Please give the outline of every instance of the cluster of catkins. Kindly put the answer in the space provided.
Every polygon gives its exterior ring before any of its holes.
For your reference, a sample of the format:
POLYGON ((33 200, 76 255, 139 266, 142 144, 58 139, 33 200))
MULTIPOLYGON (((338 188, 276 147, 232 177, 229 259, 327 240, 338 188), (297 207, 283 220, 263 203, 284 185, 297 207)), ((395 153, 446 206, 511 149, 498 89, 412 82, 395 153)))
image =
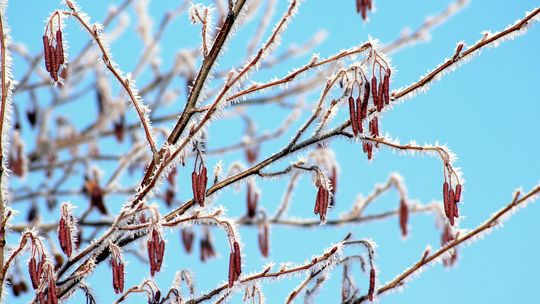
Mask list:
POLYGON ((55 16, 57 17, 58 23, 57 28, 55 32, 53 32, 53 23, 54 15, 49 21, 45 30, 45 33, 43 37, 44 53, 45 64, 47 72, 49 73, 52 79, 56 82, 59 80, 59 74, 61 66, 63 65, 65 61, 64 48, 63 44, 61 26, 60 13, 57 12, 55 16))
POLYGON ((452 226, 455 224, 455 219, 459 218, 459 210, 457 204, 461 199, 462 185, 458 183, 454 189, 456 190, 452 189, 452 185, 445 181, 443 185, 443 198, 445 214, 449 221, 452 226))
POLYGON ((155 273, 159 272, 161 268, 163 260, 165 247, 165 242, 160 231, 155 227, 151 230, 151 235, 147 242, 147 246, 148 256, 150 264, 150 272, 151 276, 155 276, 155 273))
POLYGON ((238 280, 240 276, 241 272, 241 254, 239 244, 236 240, 233 244, 233 249, 231 253, 230 254, 229 269, 228 282, 228 286, 231 287, 235 284, 233 283, 238 280))
POLYGON ((316 185, 318 188, 314 210, 314 213, 320 215, 320 221, 323 222, 325 221, 327 213, 331 198, 329 190, 324 177, 318 179, 316 185))
POLYGON ((362 18, 365 22, 367 19, 367 12, 368 10, 371 11, 373 7, 373 1, 371 0, 356 0, 356 7, 357 13, 360 13, 362 17, 362 18))
POLYGON ((112 270, 113 284, 113 288, 116 294, 123 293, 124 287, 125 276, 125 272, 124 268, 125 266, 121 254, 120 249, 116 245, 112 244, 110 247, 111 253, 111 257, 110 261, 112 270))
MULTIPOLYGON (((370 101, 372 99, 373 111, 380 113, 390 102, 390 94, 389 87, 391 74, 391 70, 388 64, 376 51, 372 51, 371 55, 373 58, 373 64, 372 68, 373 74, 370 81, 361 67, 354 68, 354 80, 350 88, 350 95, 348 99, 349 114, 352 130, 355 137, 364 133, 364 121, 369 118, 368 131, 370 136, 376 138, 380 136, 379 125, 379 118, 377 114, 368 117, 372 112, 370 108, 370 101), (357 91, 356 98, 353 93, 357 91)), ((373 148, 373 143, 364 140, 363 145, 363 150, 367 155, 369 160, 372 158, 373 148)))
POLYGON ((195 160, 194 169, 192 173, 192 189, 194 198, 194 202, 198 204, 203 208, 206 195, 206 190, 208 178, 207 177, 207 170, 202 159, 202 157, 199 152, 195 160))

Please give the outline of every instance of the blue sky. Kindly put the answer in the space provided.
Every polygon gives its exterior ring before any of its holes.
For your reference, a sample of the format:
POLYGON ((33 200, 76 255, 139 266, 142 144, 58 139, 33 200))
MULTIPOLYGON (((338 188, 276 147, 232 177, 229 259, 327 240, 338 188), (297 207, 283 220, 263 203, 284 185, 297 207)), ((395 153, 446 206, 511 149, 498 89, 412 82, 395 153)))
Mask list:
MULTIPOLYGON (((447 145, 458 157, 456 165, 461 168, 465 179, 461 227, 467 229, 476 227, 510 200, 515 189, 521 186, 527 191, 539 182, 540 162, 537 157, 540 151, 538 116, 540 112, 538 88, 538 71, 540 67, 540 29, 534 25, 526 35, 485 50, 470 62, 433 84, 429 91, 396 106, 382 117, 382 130, 405 142, 416 140, 419 144, 440 142, 447 145)), ((537 284, 540 280, 537 238, 539 205, 532 204, 514 215, 504 226, 471 245, 459 249, 459 259, 456 267, 447 270, 439 264, 429 267, 406 285, 403 291, 382 297, 380 303, 538 303, 537 284)), ((381 282, 386 282, 417 261, 426 245, 439 246, 439 234, 431 215, 413 215, 410 222, 411 235, 405 241, 401 237, 396 219, 365 225, 309 229, 273 228, 271 234, 271 259, 263 259, 258 252, 255 228, 243 226, 240 230, 244 244, 244 274, 259 270, 268 262, 302 262, 340 240, 349 230, 357 238, 370 238, 378 244, 376 262, 379 267, 381 282)), ((327 39, 313 51, 324 57, 366 41, 369 35, 384 42, 393 41, 406 26, 416 30, 428 15, 433 15, 444 9, 450 1, 412 1, 378 0, 367 24, 355 13, 354 0, 332 1, 306 0, 282 38, 282 49, 293 43, 300 44, 320 29, 328 31, 327 39)), ((405 48, 390 56, 396 69, 391 89, 406 86, 451 55, 457 41, 473 44, 484 30, 499 31, 534 8, 535 1, 473 0, 464 10, 433 31, 430 40, 405 48)), ((338 205, 329 215, 336 217, 348 208, 359 193, 366 195, 378 183, 383 183, 392 172, 398 172, 403 176, 411 197, 425 203, 440 199, 442 179, 439 158, 401 155, 386 149, 378 150, 374 161, 368 162, 359 144, 337 139, 331 142, 341 165, 338 205)), ((156 277, 158 284, 166 291, 176 270, 186 268, 194 271, 198 292, 209 290, 226 279, 228 256, 224 234, 215 228, 214 237, 221 256, 205 264, 198 262, 197 246, 194 254, 188 255, 180 248, 178 231, 167 233, 168 240, 165 267, 156 277)), ((14 41, 24 43, 33 54, 40 50, 44 21, 49 13, 60 6, 54 1, 17 0, 11 2, 7 14, 14 41)), ((162 49, 163 69, 168 69, 173 59, 174 50, 180 47, 197 47, 200 27, 191 25, 185 12, 165 33, 162 49)), ((141 42, 132 29, 136 19, 131 9, 131 30, 110 48, 113 56, 124 71, 130 71, 141 52, 141 42)), ((223 120, 211 124, 208 146, 215 149, 241 137, 244 126, 241 121, 223 120)), ((315 190, 308 176, 304 175, 295 194, 290 211, 291 216, 311 218, 315 190)), ((224 68, 240 62, 245 54, 246 41, 254 29, 253 21, 233 39, 219 64, 224 68)), ((286 179, 258 181, 262 191, 262 206, 272 214, 281 199, 286 179)), ((250 110, 261 131, 275 129, 288 113, 277 106, 250 110)), ((108 265, 103 264, 89 280, 104 304, 114 300, 108 265)), ((221 192, 214 203, 227 207, 231 216, 244 214, 245 189, 221 192)), ((302 279, 298 277, 263 287, 269 303, 280 303, 302 279)), ((87 114, 95 97, 91 93, 76 103, 60 109, 84 125, 94 117, 87 114)), ((339 299, 341 270, 337 269, 316 298, 316 303, 334 303, 339 299)), ((284 74, 308 61, 308 56, 289 60, 277 67, 254 74, 254 80, 262 81, 284 74)), ((71 20, 66 31, 72 54, 76 53, 87 40, 87 35, 71 20)), ((96 20, 101 20, 110 4, 118 1, 80 1, 80 6, 96 20)), ((136 285, 148 271, 134 260, 127 267, 127 286, 136 285)), ((393 209, 399 204, 395 192, 390 192, 370 207, 369 212, 393 209)), ((151 12, 156 26, 163 10, 176 8, 181 1, 150 1, 151 12)), ((181 169, 179 194, 183 200, 190 198, 189 174, 192 166, 190 161, 187 167, 181 169)), ((265 157, 283 146, 290 137, 290 133, 263 146, 261 154, 265 157)), ((116 211, 126 198, 118 196, 107 199, 109 209, 116 211)), ((17 57, 13 72, 18 80, 23 74, 27 66, 17 57)), ((66 196, 82 211, 87 203, 85 198, 66 196)), ((28 94, 18 94, 13 101, 24 109, 28 99, 28 94)), ((232 153, 223 158, 226 166, 236 159, 243 159, 243 153, 232 153)), ((127 148, 126 144, 118 146, 114 141, 106 141, 105 151, 127 148)), ((367 277, 357 274, 356 281, 365 293, 367 289, 367 277)), ((28 176, 24 183, 36 186, 43 176, 28 176)), ((286 1, 279 1, 274 19, 286 9, 286 1)), ((185 100, 181 98, 163 111, 182 107, 185 100)), ((57 213, 43 212, 44 221, 56 219, 57 213)), ((80 187, 80 180, 76 179, 66 184, 66 188, 80 187)), ((278 169, 295 160, 295 156, 273 167, 278 169)), ((314 105, 319 90, 305 100, 314 105)), ((19 298, 9 297, 7 303, 26 302, 19 298)), ((137 294, 128 303, 140 303, 141 299, 137 294)), ((150 76, 147 72, 138 82, 144 84, 150 76)), ((219 158, 209 157, 207 162, 213 166, 219 158)), ((38 95, 47 103, 47 90, 38 95)), ((136 121, 135 113, 129 112, 129 121, 136 121)), ((24 205, 18 203, 13 207, 25 211, 24 205)), ((78 303, 83 300, 77 295, 72 302, 78 303)), ((101 164, 104 171, 110 170, 107 164, 101 164)), ((230 302, 241 302, 239 295, 230 302)), ((127 177, 123 182, 134 182, 127 177)))

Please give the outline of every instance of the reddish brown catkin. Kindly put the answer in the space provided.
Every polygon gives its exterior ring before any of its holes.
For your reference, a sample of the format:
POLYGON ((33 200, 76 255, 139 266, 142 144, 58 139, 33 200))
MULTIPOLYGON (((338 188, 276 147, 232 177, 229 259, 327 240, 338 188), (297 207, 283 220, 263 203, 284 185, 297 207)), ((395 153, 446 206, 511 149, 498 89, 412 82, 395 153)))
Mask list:
POLYGON ((455 193, 455 198, 456 202, 459 202, 461 198, 461 194, 462 188, 461 184, 457 184, 456 186, 455 193))
POLYGON ((59 62, 59 65, 63 64, 65 59, 64 56, 63 42, 62 37, 62 33, 60 29, 59 28, 56 32, 56 39, 59 62))
POLYGON ((384 78, 384 84, 383 88, 385 93, 385 100, 384 100, 386 105, 389 105, 390 101, 389 88, 390 76, 390 72, 388 69, 388 71, 384 78))
POLYGON ((358 123, 357 123, 355 107, 354 102, 354 98, 351 96, 350 95, 348 99, 349 109, 349 113, 352 129, 354 135, 355 137, 358 133, 358 123))
POLYGON ((206 167, 203 166, 203 167, 199 175, 198 189, 199 197, 199 204, 202 206, 204 206, 205 196, 207 184, 207 171, 206 167))
POLYGON ((50 43, 47 35, 46 33, 43 37, 44 55, 45 60, 45 64, 47 72, 51 73, 52 69, 52 62, 50 49, 49 45, 50 43))
POLYGON ((233 285, 236 278, 235 277, 235 254, 236 253, 232 252, 230 254, 229 265, 228 282, 228 286, 230 289, 233 285))
POLYGON ((400 227, 402 234, 403 237, 406 237, 408 233, 408 227, 407 227, 409 215, 409 210, 407 205, 404 199, 400 199, 399 214, 399 221, 400 227))
POLYGON ((357 133, 363 133, 362 114, 362 101, 359 95, 356 100, 356 117, 355 117, 357 128, 357 133))
POLYGON ((379 112, 381 112, 384 107, 384 98, 385 100, 384 92, 385 94, 383 82, 380 82, 378 85, 378 93, 379 95, 377 99, 378 99, 377 110, 379 112))
POLYGON ((269 253, 269 248, 268 229, 268 224, 266 223, 265 222, 259 230, 258 240, 259 248, 261 253, 264 257, 268 257, 269 253))
POLYGON ((378 86, 377 84, 377 80, 375 76, 373 76, 371 80, 371 84, 373 103, 376 108, 378 105, 378 97, 379 95, 377 91, 378 86))
POLYGON ((240 250, 239 243, 235 241, 233 246, 236 255, 235 258, 235 269, 236 275, 237 273, 236 279, 238 279, 241 273, 241 254, 240 250))
POLYGON ((448 219, 450 217, 450 213, 449 196, 449 186, 448 182, 445 181, 443 185, 443 199, 445 214, 448 219))
POLYGON ((369 301, 371 301, 372 302, 374 298, 375 289, 376 273, 374 268, 372 267, 370 271, 369 287, 368 294, 369 301))
POLYGON ((192 173, 191 179, 192 177, 192 190, 194 198, 195 203, 200 204, 199 197, 199 190, 198 192, 199 187, 198 183, 199 179, 198 175, 194 170, 192 173))

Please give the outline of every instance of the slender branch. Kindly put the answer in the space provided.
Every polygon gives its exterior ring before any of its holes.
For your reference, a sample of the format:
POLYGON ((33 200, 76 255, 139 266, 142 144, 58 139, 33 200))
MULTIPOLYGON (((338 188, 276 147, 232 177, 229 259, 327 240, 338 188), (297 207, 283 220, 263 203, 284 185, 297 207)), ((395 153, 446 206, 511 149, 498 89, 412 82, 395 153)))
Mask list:
MULTIPOLYGON (((529 201, 536 200, 540 191, 540 185, 538 185, 523 196, 519 197, 519 192, 515 194, 514 199, 504 207, 495 213, 482 224, 469 232, 460 235, 452 241, 433 253, 424 254, 418 262, 408 268, 402 273, 376 290, 377 295, 381 295, 391 290, 401 286, 414 274, 425 268, 425 266, 435 261, 439 261, 442 255, 464 243, 470 241, 479 240, 478 236, 485 232, 494 228, 500 224, 506 218, 512 215, 512 212, 518 207, 525 206, 529 201)), ((361 303, 367 300, 367 296, 365 295, 355 299, 352 303, 361 303)))

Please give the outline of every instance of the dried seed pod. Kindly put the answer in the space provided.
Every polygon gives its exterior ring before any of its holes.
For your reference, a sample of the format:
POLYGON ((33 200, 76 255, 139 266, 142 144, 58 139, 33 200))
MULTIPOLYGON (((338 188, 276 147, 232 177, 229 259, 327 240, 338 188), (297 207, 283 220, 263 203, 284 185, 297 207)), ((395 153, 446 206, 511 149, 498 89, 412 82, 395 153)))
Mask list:
POLYGON ((407 227, 409 215, 409 209, 405 199, 402 198, 400 201, 399 210, 399 221, 400 227, 402 234, 403 237, 406 237, 408 233, 408 229, 407 227))

